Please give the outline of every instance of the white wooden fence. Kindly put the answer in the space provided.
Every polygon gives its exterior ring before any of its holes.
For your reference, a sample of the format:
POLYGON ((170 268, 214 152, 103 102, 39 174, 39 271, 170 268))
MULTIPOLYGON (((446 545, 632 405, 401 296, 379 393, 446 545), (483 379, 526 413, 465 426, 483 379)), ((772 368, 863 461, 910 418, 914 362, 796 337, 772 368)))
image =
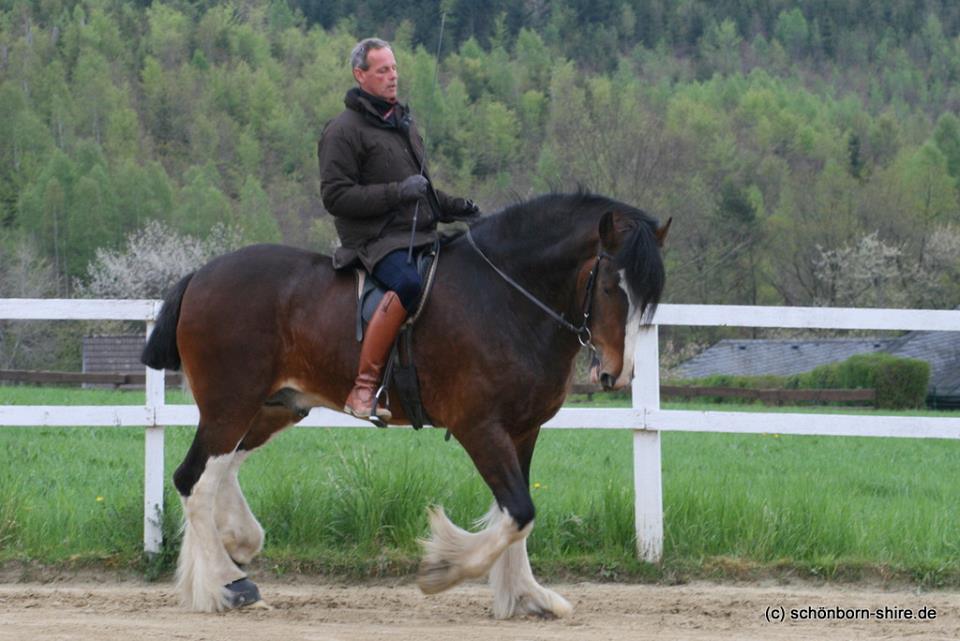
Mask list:
MULTIPOLYGON (((641 333, 636 350, 632 408, 563 409, 544 428, 634 429, 635 512, 638 553, 649 562, 660 560, 663 544, 660 437, 662 431, 681 431, 960 439, 960 418, 872 416, 663 410, 659 408, 658 325, 666 325, 828 329, 960 331, 960 311, 761 307, 684 305, 661 305, 653 326, 641 333)), ((162 541, 161 525, 164 476, 164 425, 196 425, 199 413, 194 405, 165 405, 163 372, 147 369, 145 406, 0 406, 0 426, 102 426, 145 427, 144 548, 149 554, 159 552, 162 541)), ((149 335, 161 304, 157 301, 0 299, 0 319, 125 320, 144 321, 149 335)), ((300 425, 315 427, 370 427, 369 423, 330 410, 314 409, 300 425)))

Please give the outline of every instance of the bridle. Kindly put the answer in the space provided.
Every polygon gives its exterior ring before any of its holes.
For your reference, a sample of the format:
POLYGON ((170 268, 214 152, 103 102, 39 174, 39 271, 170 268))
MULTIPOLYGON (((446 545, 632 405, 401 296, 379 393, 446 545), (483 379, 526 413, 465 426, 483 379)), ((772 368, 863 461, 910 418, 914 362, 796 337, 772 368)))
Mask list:
POLYGON ((579 326, 574 325, 563 316, 546 305, 493 263, 476 244, 469 227, 466 234, 469 244, 492 269, 511 286, 533 303, 564 328, 570 331, 576 335, 581 345, 588 348, 593 352, 597 351, 592 342, 592 334, 589 327, 593 302, 593 293, 598 275, 600 264, 603 259, 614 259, 611 255, 599 247, 594 264, 589 274, 582 309, 582 319, 579 326))

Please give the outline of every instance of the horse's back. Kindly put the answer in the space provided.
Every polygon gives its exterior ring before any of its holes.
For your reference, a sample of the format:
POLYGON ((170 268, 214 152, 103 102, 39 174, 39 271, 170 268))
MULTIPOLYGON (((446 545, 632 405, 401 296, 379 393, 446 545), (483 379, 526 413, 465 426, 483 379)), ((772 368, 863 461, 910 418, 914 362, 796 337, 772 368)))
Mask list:
POLYGON ((274 244, 258 244, 245 247, 230 253, 217 257, 198 270, 194 277, 196 283, 209 283, 211 287, 224 288, 237 287, 246 288, 259 283, 269 283, 274 284, 305 275, 324 276, 333 276, 331 257, 325 255, 298 248, 274 244))
POLYGON ((277 245, 253 245, 216 258, 195 273, 184 295, 177 331, 177 340, 191 385, 202 384, 228 395, 242 388, 255 396, 273 393, 287 381, 301 381, 300 388, 322 398, 345 397, 339 379, 347 379, 357 359, 353 317, 355 281, 351 272, 335 271, 329 256, 296 248, 277 245))
POLYGON ((329 292, 336 278, 329 256, 296 248, 279 245, 262 244, 249 246, 214 259, 196 272, 185 292, 177 332, 178 340, 206 345, 205 353, 216 349, 219 355, 228 347, 253 351, 276 349, 275 343, 283 339, 283 328, 292 307, 312 298, 321 298, 329 292))

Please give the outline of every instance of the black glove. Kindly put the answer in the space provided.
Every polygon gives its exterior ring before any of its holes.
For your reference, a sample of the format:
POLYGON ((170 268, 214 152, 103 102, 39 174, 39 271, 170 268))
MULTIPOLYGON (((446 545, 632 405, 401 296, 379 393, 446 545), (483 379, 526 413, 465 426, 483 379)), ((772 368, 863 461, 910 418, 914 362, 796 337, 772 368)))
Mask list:
POLYGON ((478 206, 472 200, 461 198, 457 198, 453 200, 451 208, 448 213, 447 218, 452 221, 460 220, 469 222, 475 220, 481 216, 481 212, 478 206))
POLYGON ((401 201, 406 202, 413 201, 423 197, 427 194, 429 182, 425 176, 418 174, 410 176, 399 183, 399 194, 401 201))

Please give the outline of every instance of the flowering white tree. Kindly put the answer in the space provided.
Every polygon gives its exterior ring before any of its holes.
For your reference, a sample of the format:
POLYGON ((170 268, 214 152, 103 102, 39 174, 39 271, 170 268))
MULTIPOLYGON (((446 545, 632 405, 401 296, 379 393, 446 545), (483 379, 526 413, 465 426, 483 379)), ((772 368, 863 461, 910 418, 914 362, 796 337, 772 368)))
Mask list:
POLYGON ((950 224, 935 226, 925 239, 919 251, 908 252, 901 246, 892 245, 881 240, 877 231, 862 237, 859 242, 828 250, 818 246, 819 257, 815 260, 815 274, 825 295, 816 303, 824 305, 869 307, 953 308, 960 302, 960 227, 950 224))
POLYGON ((918 293, 916 300, 918 306, 935 308, 954 307, 960 304, 960 225, 946 224, 935 228, 927 240, 923 250, 923 266, 918 279, 918 293))
POLYGON ((206 238, 200 238, 180 233, 158 221, 150 221, 141 229, 129 235, 123 248, 118 250, 98 249, 94 259, 88 266, 85 280, 76 287, 77 296, 91 298, 161 298, 167 289, 188 273, 197 269, 216 256, 238 248, 243 244, 242 236, 236 228, 220 225, 215 225, 206 238))
POLYGON ((907 260, 902 248, 886 243, 879 238, 878 231, 862 236, 859 242, 828 250, 818 246, 819 257, 815 261, 815 276, 823 286, 824 297, 816 303, 821 305, 857 307, 905 307, 911 303, 911 293, 905 285, 916 281, 919 266, 907 260))

